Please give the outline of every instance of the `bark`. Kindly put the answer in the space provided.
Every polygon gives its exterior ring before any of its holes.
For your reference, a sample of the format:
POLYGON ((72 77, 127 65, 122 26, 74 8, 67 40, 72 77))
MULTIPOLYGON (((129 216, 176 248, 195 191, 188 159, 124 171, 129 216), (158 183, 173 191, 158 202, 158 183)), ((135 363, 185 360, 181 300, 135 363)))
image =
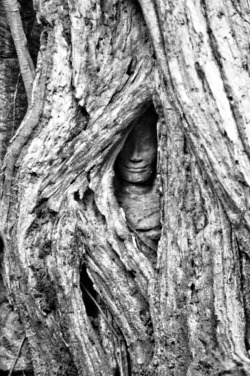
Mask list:
POLYGON ((131 1, 76 1, 68 3, 40 0, 35 2, 38 17, 44 26, 31 104, 7 151, 1 184, 1 233, 4 243, 4 276, 10 299, 19 312, 31 350, 35 375, 157 375, 190 376, 250 374, 250 362, 248 354, 250 313, 249 288, 249 151, 248 128, 249 106, 248 39, 249 27, 247 5, 226 1, 162 1, 140 0, 138 4, 131 1), (115 160, 134 122, 152 102, 158 115, 158 141, 157 186, 160 193, 162 230, 155 263, 145 255, 115 196, 115 160))
POLYGON ((0 108, 0 155, 1 165, 10 139, 14 134, 24 115, 26 110, 26 99, 24 93, 21 76, 15 51, 11 38, 11 34, 8 29, 7 22, 2 4, 0 2, 0 14, 1 12, 0 21, 1 38, 0 47, 0 99, 1 103, 0 108))
MULTIPOLYGON (((8 25, 2 2, 0 1, 0 83, 0 164, 2 168, 2 162, 11 138, 15 133, 23 118, 27 109, 27 100, 15 48, 8 25)), ((17 313, 9 303, 7 297, 3 284, 2 277, 2 266, 0 266, 0 365, 1 375, 5 370, 7 375, 13 366, 15 371, 25 369, 26 374, 32 371, 32 366, 30 352, 23 328, 18 317, 17 313), (19 348, 21 351, 18 356, 19 348)), ((28 44, 32 58, 36 63, 36 57, 39 44, 39 28, 34 19, 35 13, 26 1, 22 6, 21 10, 21 14, 24 30, 27 36, 28 44)), ((2 243, 0 240, 0 259, 2 264, 3 250, 2 243)))
MULTIPOLYGON (((10 140, 14 135, 24 116, 27 109, 27 100, 23 83, 22 75, 20 71, 18 59, 13 40, 8 25, 6 13, 5 13, 2 1, 0 1, 0 34, 1 38, 0 43, 0 78, 1 82, 0 91, 0 147, 0 157, 1 165, 10 140)), ((21 15, 23 27, 26 37, 30 54, 33 61, 36 65, 37 54, 39 47, 39 41, 40 27, 35 20, 35 13, 28 1, 21 4, 21 15)))
POLYGON ((19 3, 15 0, 2 0, 5 11, 13 40, 15 45, 16 50, 18 57, 25 88, 28 101, 30 104, 31 98, 32 86, 35 74, 34 65, 27 46, 27 41, 26 36, 23 29, 23 26, 19 9, 20 7, 19 3))

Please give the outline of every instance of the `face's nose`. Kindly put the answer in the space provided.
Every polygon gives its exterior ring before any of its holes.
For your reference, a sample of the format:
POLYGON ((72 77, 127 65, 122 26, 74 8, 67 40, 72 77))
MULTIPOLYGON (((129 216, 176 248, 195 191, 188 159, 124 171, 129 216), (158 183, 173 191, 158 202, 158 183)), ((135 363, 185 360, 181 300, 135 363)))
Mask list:
POLYGON ((138 163, 142 162, 143 158, 142 159, 142 154, 140 148, 139 148, 137 143, 134 143, 131 152, 130 150, 130 155, 129 160, 134 163, 138 163))

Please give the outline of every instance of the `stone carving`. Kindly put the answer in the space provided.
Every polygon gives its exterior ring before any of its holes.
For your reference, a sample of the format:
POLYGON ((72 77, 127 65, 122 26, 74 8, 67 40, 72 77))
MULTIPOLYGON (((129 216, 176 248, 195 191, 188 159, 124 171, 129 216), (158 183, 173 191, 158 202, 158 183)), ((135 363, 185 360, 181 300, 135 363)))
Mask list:
POLYGON ((155 179, 157 156, 157 134, 156 129, 157 115, 152 105, 146 112, 142 115, 128 136, 123 147, 118 156, 115 165, 116 176, 117 176, 115 187, 116 197, 119 204, 124 210, 128 224, 131 230, 137 234, 140 249, 154 262, 161 228, 160 223, 159 194, 155 183, 155 179))

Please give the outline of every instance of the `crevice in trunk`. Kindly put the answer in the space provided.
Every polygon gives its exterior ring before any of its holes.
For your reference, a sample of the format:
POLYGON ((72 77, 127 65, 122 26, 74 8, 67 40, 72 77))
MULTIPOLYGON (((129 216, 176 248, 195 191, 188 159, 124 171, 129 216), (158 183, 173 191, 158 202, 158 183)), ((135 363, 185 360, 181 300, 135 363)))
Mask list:
POLYGON ((87 270, 85 265, 82 265, 82 268, 80 274, 80 283, 82 294, 83 301, 86 309, 86 312, 90 319, 92 325, 94 329, 96 328, 95 319, 98 317, 99 311, 98 307, 97 302, 99 299, 98 295, 94 288, 93 283, 88 275, 87 270))
POLYGON ((110 348, 107 352, 107 347, 113 347, 113 360, 110 365, 113 370, 113 376, 120 376, 124 375, 129 376, 131 375, 131 368, 127 346, 125 339, 108 308, 94 288, 93 283, 87 272, 87 267, 83 263, 80 273, 80 285, 82 293, 82 297, 88 317, 93 328, 107 357, 110 357, 110 348), (101 327, 106 324, 106 331, 101 327), (107 331, 111 333, 111 341, 110 338, 110 334, 106 334, 107 331), (120 359, 125 356, 127 359, 120 359))

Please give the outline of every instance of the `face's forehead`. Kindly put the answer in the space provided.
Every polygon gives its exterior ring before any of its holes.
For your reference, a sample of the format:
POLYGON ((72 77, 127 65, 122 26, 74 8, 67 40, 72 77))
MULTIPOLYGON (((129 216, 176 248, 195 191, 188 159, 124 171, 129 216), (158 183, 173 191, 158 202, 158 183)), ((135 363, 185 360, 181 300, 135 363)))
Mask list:
POLYGON ((133 129, 131 133, 131 137, 138 137, 143 138, 148 137, 152 137, 156 136, 156 132, 155 119, 151 118, 140 118, 138 122, 133 129))

